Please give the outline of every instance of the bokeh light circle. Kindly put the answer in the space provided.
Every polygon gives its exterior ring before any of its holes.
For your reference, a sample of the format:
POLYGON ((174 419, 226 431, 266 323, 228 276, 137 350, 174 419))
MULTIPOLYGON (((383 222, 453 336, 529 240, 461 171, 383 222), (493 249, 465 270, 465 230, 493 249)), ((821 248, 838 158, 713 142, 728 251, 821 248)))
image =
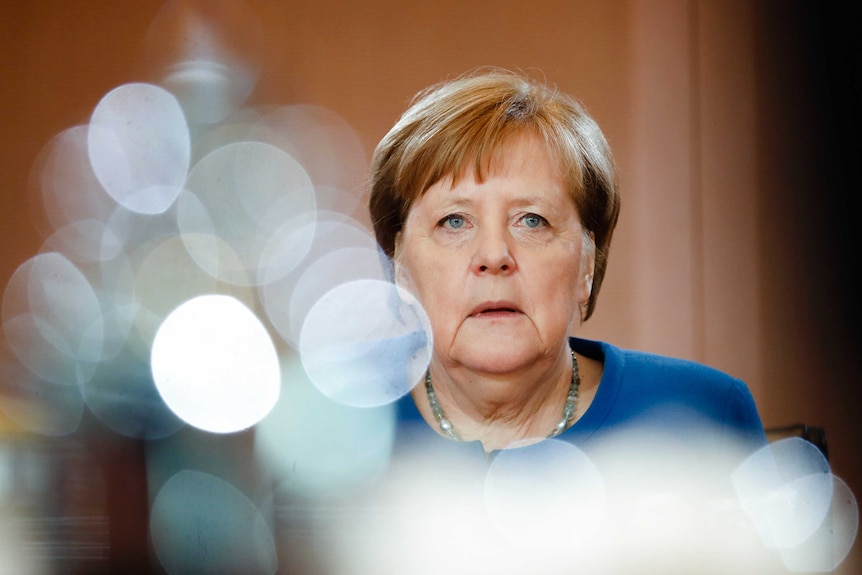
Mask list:
POLYGON ((356 280, 337 286, 322 296, 309 311, 300 334, 300 351, 303 365, 311 380, 324 395, 344 404, 359 407, 374 407, 393 402, 407 393, 422 377, 430 361, 432 342, 430 323, 424 310, 413 296, 393 283, 376 280, 356 280))
POLYGON ((290 341, 299 341, 301 330, 308 313, 322 293, 347 282, 363 279, 386 281, 387 275, 386 259, 380 250, 358 247, 338 250, 325 255, 307 266, 297 283, 291 297, 289 307, 291 334, 290 341))
POLYGON ((176 98, 164 88, 144 83, 131 83, 115 88, 102 98, 91 115, 88 134, 88 152, 93 171, 104 189, 115 201, 130 211, 143 214, 159 214, 168 209, 178 197, 187 176, 191 158, 191 139, 183 112, 176 98))
POLYGON ((333 212, 318 211, 316 220, 294 230, 292 234, 282 238, 271 250, 294 263, 293 268, 287 273, 280 273, 289 269, 288 265, 271 266, 261 275, 259 293, 267 317, 280 336, 293 347, 298 347, 300 334, 307 312, 320 295, 342 283, 360 279, 386 279, 391 275, 384 271, 389 269, 386 258, 368 263, 368 257, 363 257, 345 268, 336 268, 329 271, 327 282, 316 285, 316 293, 309 294, 307 288, 312 276, 320 278, 318 261, 346 249, 359 248, 380 253, 373 236, 357 222, 346 216, 333 212))
MULTIPOLYGON (((268 141, 283 149, 302 164, 317 187, 324 186, 348 192, 363 191, 368 164, 363 146, 356 130, 337 113, 331 109, 309 104, 295 104, 277 108, 266 114, 260 122, 269 135, 268 141)), ((351 214, 349 207, 344 213, 351 214)), ((359 194, 353 196, 358 199, 359 194)))
POLYGON ((827 519, 823 521, 815 533, 798 546, 780 550, 781 560, 790 571, 800 573, 827 573, 835 571, 844 561, 852 548, 858 533, 859 521, 859 513, 857 501, 849 487, 843 480, 833 475, 833 500, 827 519))
POLYGON ((162 485, 152 504, 149 529, 153 548, 162 566, 169 575, 192 573, 207 575, 238 573, 253 575, 271 575, 276 573, 278 565, 277 552, 272 532, 260 509, 248 497, 226 481, 205 472, 184 470, 175 474, 162 485))
POLYGON ((189 176, 186 191, 180 196, 177 220, 192 257, 206 271, 224 282, 236 285, 251 285, 263 273, 285 274, 301 261, 311 242, 312 235, 301 238, 293 245, 289 258, 272 248, 278 238, 293 236, 294 230, 314 221, 316 202, 312 183, 302 166, 288 154, 272 145, 258 142, 238 142, 228 144, 209 153, 196 163, 189 176), (213 241, 200 241, 207 236, 213 237, 213 241))
POLYGON ((106 193, 93 172, 88 153, 88 126, 75 126, 60 133, 50 140, 40 154, 33 168, 33 179, 37 184, 42 203, 42 207, 52 228, 57 229, 80 220, 93 220, 104 222, 117 207, 117 203, 106 193))
POLYGON ((283 388, 279 401, 272 411, 255 429, 255 452, 292 495, 309 497, 340 496, 379 478, 389 463, 395 435, 395 406, 391 404, 377 408, 355 408, 338 403, 325 396, 311 384, 298 359, 294 357, 283 361, 283 388))
POLYGON ((82 385, 82 391, 89 410, 109 429, 122 436, 137 439, 151 440, 164 438, 181 429, 185 424, 166 404, 156 388, 150 368, 145 359, 138 357, 130 347, 124 347, 121 354, 109 361, 101 362, 92 377, 82 385))
POLYGON ((21 429, 42 435, 55 437, 69 435, 77 431, 84 411, 84 401, 79 388, 73 385, 58 384, 40 377, 24 366, 11 352, 4 337, 0 336, 0 411, 21 429))
POLYGON ((831 503, 833 482, 829 465, 822 453, 810 443, 800 438, 792 437, 772 442, 748 457, 732 474, 733 485, 744 508, 749 514, 760 531, 766 545, 772 548, 792 548, 802 543, 816 531, 825 518, 831 503))
POLYGON ((601 475, 591 459, 574 445, 558 440, 546 440, 528 446, 503 450, 496 456, 488 470, 485 483, 485 503, 492 521, 497 528, 512 545, 525 550, 572 550, 587 543, 604 522, 605 508, 605 486, 601 475))
POLYGON ((165 2, 152 22, 145 39, 145 50, 148 62, 163 84, 176 95, 191 123, 211 125, 222 120, 241 105, 253 90, 258 78, 261 57, 264 43, 259 16, 245 3, 232 0, 170 0, 165 2))
POLYGON ((56 252, 46 252, 33 257, 23 264, 15 271, 7 286, 3 300, 3 327, 10 347, 21 362, 37 376, 58 384, 80 384, 90 376, 102 353, 104 326, 100 304, 94 289, 82 272, 65 256, 56 252))

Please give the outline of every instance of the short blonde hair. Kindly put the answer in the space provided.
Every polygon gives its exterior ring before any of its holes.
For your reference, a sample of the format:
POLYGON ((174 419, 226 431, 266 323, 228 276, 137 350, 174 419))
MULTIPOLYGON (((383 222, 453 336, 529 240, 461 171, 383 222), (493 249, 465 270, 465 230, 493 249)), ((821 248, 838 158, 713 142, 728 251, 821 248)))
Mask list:
POLYGON ((618 218, 620 203, 615 165, 608 143, 598 126, 578 101, 547 84, 507 70, 481 69, 431 87, 417 94, 410 106, 375 149, 371 160, 369 209, 378 244, 390 258, 394 257, 396 241, 414 201, 436 182, 449 175, 457 180, 472 161, 476 176, 481 181, 493 156, 510 137, 529 131, 538 134, 545 142, 551 155, 558 163, 582 223, 595 241, 595 265, 591 294, 583 314, 584 321, 592 314, 605 271, 611 238, 618 218))

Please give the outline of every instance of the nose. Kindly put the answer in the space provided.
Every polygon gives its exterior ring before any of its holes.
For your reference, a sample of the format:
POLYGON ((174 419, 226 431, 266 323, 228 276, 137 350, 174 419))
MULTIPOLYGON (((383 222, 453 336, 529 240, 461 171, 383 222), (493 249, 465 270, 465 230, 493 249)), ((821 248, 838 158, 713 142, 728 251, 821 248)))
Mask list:
POLYGON ((505 227, 490 226, 481 228, 475 238, 476 244, 472 262, 473 272, 479 274, 502 274, 511 273, 515 270, 516 266, 510 247, 511 237, 505 227))

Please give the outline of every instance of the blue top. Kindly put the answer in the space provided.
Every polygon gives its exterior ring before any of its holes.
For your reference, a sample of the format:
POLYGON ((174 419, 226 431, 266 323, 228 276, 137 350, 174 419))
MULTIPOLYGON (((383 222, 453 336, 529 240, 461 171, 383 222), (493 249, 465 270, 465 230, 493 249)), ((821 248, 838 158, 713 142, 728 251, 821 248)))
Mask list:
MULTIPOLYGON (((746 455, 766 444, 766 436, 752 395, 743 381, 704 364, 648 353, 623 349, 607 343, 571 337, 570 345, 578 354, 603 362, 603 373, 593 401, 581 418, 556 438, 574 445, 592 458, 601 460, 605 452, 614 452, 628 458, 626 451, 662 466, 672 462, 689 466, 698 466, 702 463, 730 466, 723 469, 729 472, 746 455)), ((437 448, 462 456, 486 457, 480 442, 456 442, 439 435, 424 421, 409 393, 398 402, 398 433, 396 437, 396 450, 408 448, 410 441, 420 439, 431 442, 437 448)))

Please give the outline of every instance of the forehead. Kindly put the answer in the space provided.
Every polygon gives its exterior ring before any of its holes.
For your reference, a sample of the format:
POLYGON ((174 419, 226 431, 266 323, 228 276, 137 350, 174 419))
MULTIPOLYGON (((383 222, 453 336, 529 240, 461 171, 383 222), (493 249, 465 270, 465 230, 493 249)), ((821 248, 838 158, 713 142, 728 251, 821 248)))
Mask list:
POLYGON ((459 172, 447 175, 431 185, 422 197, 431 192, 435 197, 445 190, 449 196, 468 192, 487 183, 495 184, 491 188, 539 197, 549 200, 567 196, 564 175, 556 156, 551 152, 542 138, 532 133, 522 133, 508 139, 490 153, 479 159, 464 162, 459 172))
POLYGON ((504 141, 490 156, 485 167, 488 174, 492 176, 499 175, 525 175, 557 180, 561 179, 562 171, 556 156, 551 153, 545 141, 539 136, 531 132, 524 132, 504 141))

